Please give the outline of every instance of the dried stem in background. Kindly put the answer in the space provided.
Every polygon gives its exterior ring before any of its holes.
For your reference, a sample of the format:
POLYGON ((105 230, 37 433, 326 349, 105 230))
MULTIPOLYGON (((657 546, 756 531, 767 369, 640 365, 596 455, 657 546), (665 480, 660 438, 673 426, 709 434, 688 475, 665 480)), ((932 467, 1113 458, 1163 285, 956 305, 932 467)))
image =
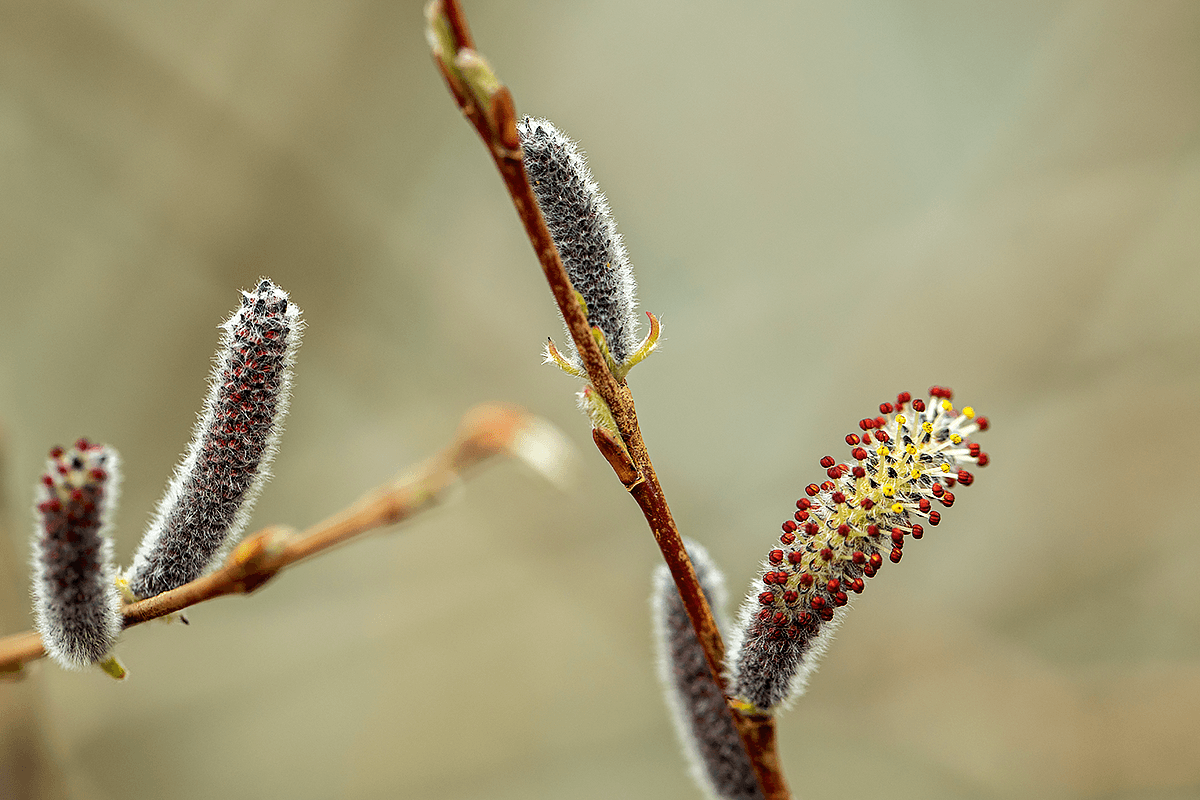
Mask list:
MULTIPOLYGON (((638 426, 632 394, 624 380, 618 382, 610 372, 548 230, 525 172, 512 96, 476 51, 465 17, 455 0, 432 0, 426 12, 435 62, 461 111, 476 130, 491 155, 509 193, 582 360, 591 383, 612 412, 631 464, 619 457, 615 444, 598 438, 596 444, 644 513, 672 576, 718 686, 725 686, 722 678, 724 651, 722 639, 674 522, 638 426)), ((791 796, 783 776, 777 752, 773 717, 747 714, 729 707, 767 800, 785 800, 791 796)))
MULTIPOLYGON (((441 502, 445 495, 465 471, 498 454, 516 455, 549 472, 563 455, 558 448, 557 434, 548 424, 516 407, 483 404, 467 412, 451 445, 412 472, 370 492, 347 509, 299 534, 283 526, 272 526, 252 534, 237 546, 220 569, 172 590, 122 607, 124 629, 176 612, 223 595, 251 593, 287 567, 377 528, 393 525, 441 502)), ((38 633, 31 631, 0 638, 0 674, 19 672, 24 664, 46 655, 38 633)))

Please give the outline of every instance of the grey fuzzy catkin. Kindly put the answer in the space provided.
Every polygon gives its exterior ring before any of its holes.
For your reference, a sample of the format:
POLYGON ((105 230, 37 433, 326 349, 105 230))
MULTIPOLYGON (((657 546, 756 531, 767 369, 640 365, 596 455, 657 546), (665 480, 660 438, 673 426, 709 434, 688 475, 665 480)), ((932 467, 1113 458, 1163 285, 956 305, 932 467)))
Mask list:
MULTIPOLYGON (((724 695, 713 679, 705 656, 668 568, 662 564, 655 570, 651 600, 655 642, 659 663, 659 672, 678 735, 695 779, 708 796, 720 800, 761 800, 762 796, 755 773, 732 721, 724 695)), ((685 545, 701 586, 721 629, 726 629, 719 611, 727 599, 720 573, 705 550, 695 542, 687 541, 685 545)))
MULTIPOLYGON (((631 264, 607 202, 594 179, 578 146, 546 119, 526 117, 516 125, 523 149, 525 169, 539 206, 573 287, 581 294, 587 306, 588 322, 603 332, 614 362, 622 365, 637 349, 636 285, 631 264)), ((578 367, 581 363, 573 348, 568 357, 578 367)))
POLYGON ((46 471, 38 487, 35 508, 37 528, 33 544, 33 589, 36 626, 49 657, 66 668, 77 669, 102 661, 110 652, 122 628, 121 603, 115 580, 109 524, 119 485, 117 454, 112 449, 80 440, 70 451, 57 448, 51 451, 46 471))
POLYGON ((303 326, 298 307, 289 301, 287 293, 264 278, 253 292, 243 292, 241 306, 223 326, 225 332, 212 374, 209 394, 188 450, 167 489, 127 575, 131 592, 138 597, 149 597, 173 589, 202 575, 238 538, 248 521, 250 509, 267 477, 277 446, 288 404, 293 362, 303 326))

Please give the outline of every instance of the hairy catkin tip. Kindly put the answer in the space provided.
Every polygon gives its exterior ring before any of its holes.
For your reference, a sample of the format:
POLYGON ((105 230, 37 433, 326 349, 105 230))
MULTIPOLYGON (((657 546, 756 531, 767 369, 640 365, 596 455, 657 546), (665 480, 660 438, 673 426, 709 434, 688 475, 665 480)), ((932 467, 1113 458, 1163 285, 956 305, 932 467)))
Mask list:
POLYGON ((119 485, 118 460, 115 450, 80 439, 70 450, 56 446, 50 453, 46 471, 36 489, 35 511, 37 527, 33 543, 33 589, 36 625, 49 656, 66 668, 80 668, 105 660, 122 629, 120 598, 116 588, 111 541, 107 530, 119 485))
MULTIPOLYGON (((663 564, 655 570, 651 603, 659 672, 674 723, 694 778, 709 797, 724 800, 761 800, 761 794, 754 771, 730 715, 724 695, 712 677, 706 658, 668 568, 663 564)), ((704 548, 689 540, 686 547, 701 586, 721 628, 725 629, 719 609, 723 607, 726 599, 724 585, 720 573, 704 548)))
POLYGON ((953 487, 970 485, 975 480, 968 467, 988 465, 988 455, 967 437, 988 428, 988 421, 968 406, 955 410, 950 389, 933 386, 928 401, 913 398, 906 392, 880 407, 880 416, 859 421, 860 432, 847 435, 853 461, 839 464, 831 455, 820 459, 828 480, 807 486, 793 516, 783 523, 779 545, 768 553, 762 576, 743 604, 735 640, 731 642, 730 680, 733 695, 766 712, 798 697, 853 594, 859 593, 886 561, 900 562, 906 541, 923 537, 926 525, 937 526, 942 514, 935 506, 948 508, 955 502, 953 487))
MULTIPOLYGON (((547 120, 527 117, 516 124, 523 151, 525 169, 538 203, 572 285, 584 299, 589 323, 601 330, 615 365, 624 364, 637 349, 636 285, 631 264, 607 202, 594 179, 578 146, 547 120)), ((571 351, 569 358, 575 367, 581 366, 578 354, 571 351)))
POLYGON ((264 278, 252 292, 243 292, 240 306, 223 326, 224 334, 210 381, 210 391, 194 433, 194 437, 159 506, 128 572, 129 588, 136 597, 151 597, 200 577, 235 542, 248 521, 250 509, 266 478, 277 446, 288 404, 294 358, 303 325, 299 310, 283 290, 264 278))

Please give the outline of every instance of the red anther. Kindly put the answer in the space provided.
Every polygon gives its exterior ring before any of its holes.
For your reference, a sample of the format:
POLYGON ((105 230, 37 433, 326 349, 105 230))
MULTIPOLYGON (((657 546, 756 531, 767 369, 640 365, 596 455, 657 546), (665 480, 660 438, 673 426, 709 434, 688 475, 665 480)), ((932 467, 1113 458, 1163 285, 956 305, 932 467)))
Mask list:
POLYGON ((831 456, 827 455, 822 457, 820 461, 820 465, 825 468, 833 467, 837 461, 831 456))
POLYGON ((845 606, 848 601, 848 597, 845 592, 839 591, 833 595, 833 599, 836 606, 845 606))
POLYGON ((881 414, 889 414, 893 412, 893 407, 891 403, 886 403, 887 402, 880 404, 879 409, 881 414))
POLYGON ((865 460, 868 456, 866 449, 861 447, 856 447, 852 450, 851 454, 853 458, 860 461, 865 460))
POLYGON ((772 615, 772 611, 768 608, 764 608, 758 612, 757 617, 760 621, 766 622, 770 619, 772 615))
POLYGON ((796 505, 798 509, 802 510, 806 510, 811 509, 812 505, 811 501, 807 498, 802 498, 797 501, 796 505))
POLYGON ((834 578, 829 580, 827 584, 827 588, 828 592, 832 594, 837 592, 840 588, 841 584, 839 579, 834 578))
POLYGON ((859 425, 860 429, 864 431, 868 431, 875 426, 875 422, 873 419, 865 418, 859 421, 859 425))
POLYGON ((805 524, 804 529, 805 533, 811 536, 816 535, 819 531, 819 526, 817 522, 810 521, 805 524))
POLYGON ((875 536, 879 533, 877 525, 873 524, 869 524, 867 527, 867 534, 870 536, 875 536))
POLYGON ((865 577, 869 578, 874 577, 877 573, 877 568, 869 564, 863 567, 863 573, 865 577))
POLYGON ((803 587, 810 587, 814 584, 814 579, 812 575, 808 573, 800 573, 798 579, 799 585, 803 587))
POLYGON ((59 464, 56 468, 57 473, 64 476, 68 473, 68 469, 66 465, 59 464))
POLYGON ((941 518, 939 511, 930 511, 928 516, 929 524, 933 526, 937 526, 940 522, 941 518))
POLYGON ((49 455, 51 458, 56 459, 62 457, 65 451, 61 446, 55 446, 50 450, 49 455))
POLYGON ((789 639, 795 639, 799 638, 800 634, 800 629, 796 625, 792 625, 787 628, 786 633, 789 639))
POLYGON ((869 497, 864 499, 860 502, 860 506, 863 510, 867 511, 871 510, 874 506, 874 501, 869 497))
POLYGON ((44 513, 57 513, 61 511, 62 507, 60 501, 53 497, 52 499, 45 501, 37 506, 38 510, 44 513))
POLYGON ((844 493, 839 491, 834 491, 831 497, 832 501, 836 504, 843 504, 846 500, 844 493))
POLYGON ((799 597, 799 595, 796 591, 788 590, 783 593, 783 598, 784 602, 790 605, 796 603, 799 597))
POLYGON ((850 583, 850 587, 853 592, 857 593, 861 593, 865 587, 865 584, 863 580, 859 578, 854 578, 850 583))
POLYGON ((816 484, 809 484, 805 489, 806 494, 810 497, 812 497, 818 494, 821 488, 816 484))
POLYGON ((914 410, 918 412, 924 412, 926 409, 926 405, 923 400, 918 398, 912 401, 912 405, 914 410))
POLYGON ((852 475, 857 479, 863 478, 866 474, 865 469, 861 466, 855 466, 852 471, 852 475))
POLYGON ((782 550, 776 549, 769 552, 768 557, 770 563, 778 565, 782 563, 784 558, 784 554, 782 550))
POLYGON ((918 523, 913 523, 911 534, 913 539, 918 539, 922 538, 923 534, 923 526, 918 523))
POLYGON ((842 476, 843 472, 843 468, 840 466, 835 466, 827 469, 827 476, 831 479, 836 480, 842 476))
POLYGON ((765 591, 760 593, 758 597, 760 604, 765 605, 773 604, 775 600, 774 592, 765 591))
POLYGON ((801 523, 808 521, 809 517, 809 513, 806 511, 799 510, 795 513, 794 518, 796 522, 801 523))
POLYGON ((41 481, 45 485, 48 487, 52 487, 54 484, 54 482, 50 475, 43 475, 41 481))
POLYGON ((784 623, 787 618, 785 614, 781 611, 777 611, 773 616, 772 620, 775 624, 780 625, 784 623))
POLYGON ((977 458, 977 462, 979 467, 984 467, 988 465, 990 461, 989 457, 987 453, 981 453, 977 458))
POLYGON ((869 565, 877 570, 881 566, 883 562, 882 558, 879 553, 873 553, 869 558, 869 565))
POLYGON ((918 508, 921 513, 928 513, 931 507, 930 501, 926 498, 921 498, 918 503, 918 508))
POLYGON ((906 391, 900 393, 897 397, 897 405, 902 405, 907 403, 911 401, 911 394, 906 391))
POLYGON ((794 532, 797 530, 798 526, 795 521, 790 520, 786 520, 782 525, 782 529, 786 535, 794 532))
POLYGON ((782 534, 780 538, 781 543, 788 545, 794 543, 795 537, 794 533, 789 531, 782 534))
POLYGON ((823 621, 829 621, 833 619, 834 613, 832 609, 828 608, 824 608, 817 612, 819 617, 823 621))
POLYGON ((796 565, 800 564, 803 558, 803 554, 798 551, 793 551, 788 554, 788 560, 790 564, 796 565))
POLYGON ((976 423, 980 431, 984 431, 988 430, 990 424, 988 418, 983 416, 981 416, 976 418, 976 423))
POLYGON ((827 606, 827 601, 821 596, 819 595, 812 598, 809 605, 815 610, 819 611, 827 606))
POLYGON ((887 424, 887 420, 883 416, 875 418, 874 423, 874 427, 878 429, 882 428, 887 424))
POLYGON ((844 537, 850 535, 851 529, 849 525, 845 523, 838 525, 837 532, 838 534, 844 537))
POLYGON ((869 433, 864 433, 861 441, 865 444, 871 444, 873 440, 869 433))
POLYGON ((818 552, 821 558, 826 561, 831 561, 833 557, 833 551, 829 548, 823 548, 818 552))
POLYGON ((866 558, 865 554, 861 551, 853 551, 851 558, 852 563, 857 565, 861 565, 866 562, 866 558))
POLYGON ((956 478, 949 477, 945 479, 947 488, 953 488, 956 484, 956 478))
POLYGON ((885 443, 889 441, 890 437, 887 432, 882 430, 878 430, 875 434, 875 438, 879 440, 881 443, 885 443))
POLYGON ((79 438, 75 444, 75 448, 81 451, 87 451, 91 446, 87 438, 79 438))
POLYGON ((944 507, 950 507, 953 505, 955 498, 952 492, 945 492, 944 496, 941 498, 941 502, 944 507))
POLYGON ((806 626, 812 623, 812 615, 807 612, 799 612, 796 616, 796 621, 799 626, 806 626))
POLYGON ((936 497, 941 497, 945 491, 943 486, 939 483, 934 483, 930 490, 932 494, 936 497))
POLYGON ((891 538, 893 542, 900 546, 903 543, 904 533, 902 529, 898 527, 893 527, 891 531, 891 538))
POLYGON ((95 468, 89 473, 92 480, 99 482, 100 481, 104 481, 107 477, 106 473, 103 469, 95 468))
POLYGON ((835 488, 835 484, 831 481, 824 481, 820 486, 821 491, 831 491, 835 488))
POLYGON ((889 556, 890 560, 894 563, 899 563, 902 557, 902 550, 898 548, 893 548, 889 556))
POLYGON ((971 441, 968 445, 968 454, 972 457, 978 457, 981 451, 981 446, 977 443, 971 441))
POLYGON ((860 440, 858 435, 851 433, 846 436, 845 439, 847 445, 854 446, 859 444, 860 440))

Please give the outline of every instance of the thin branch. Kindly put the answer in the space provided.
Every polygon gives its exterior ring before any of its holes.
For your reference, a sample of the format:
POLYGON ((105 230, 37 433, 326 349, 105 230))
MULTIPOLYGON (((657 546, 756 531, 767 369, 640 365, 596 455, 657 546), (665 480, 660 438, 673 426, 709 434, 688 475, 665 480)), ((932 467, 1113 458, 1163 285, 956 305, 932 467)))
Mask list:
MULTIPOLYGON (((515 124, 516 116, 512 96, 474 49, 474 43, 458 0, 432 0, 426 11, 434 59, 460 109, 478 133, 493 158, 535 252, 593 386, 611 410, 633 468, 617 455, 610 441, 595 442, 643 512, 672 575, 718 687, 723 687, 724 644, 680 537, 641 434, 632 395, 625 381, 618 382, 609 370, 555 246, 526 175, 515 124)), ((785 800, 791 797, 781 770, 776 746, 773 717, 743 714, 738 708, 729 707, 767 800, 785 800)))
MULTIPOLYGON (((124 628, 130 627, 175 613, 204 601, 231 594, 248 594, 261 586, 283 569, 370 531, 398 523, 440 503, 465 471, 498 454, 516 455, 549 474, 561 466, 563 452, 556 431, 545 422, 515 407, 483 404, 465 414, 453 444, 408 474, 367 494, 347 509, 299 534, 283 526, 268 527, 244 539, 216 571, 170 591, 123 606, 124 628)), ((0 638, 0 674, 16 672, 26 663, 46 655, 38 633, 32 631, 0 638)))

